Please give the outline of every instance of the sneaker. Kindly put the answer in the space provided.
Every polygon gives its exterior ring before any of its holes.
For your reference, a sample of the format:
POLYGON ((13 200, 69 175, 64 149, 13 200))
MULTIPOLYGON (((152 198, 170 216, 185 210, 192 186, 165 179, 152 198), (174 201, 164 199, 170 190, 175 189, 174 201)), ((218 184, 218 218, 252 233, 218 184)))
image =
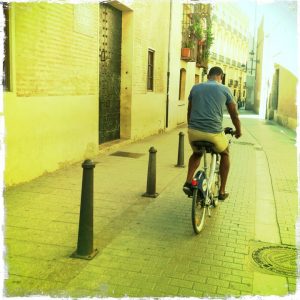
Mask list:
POLYGON ((224 201, 229 195, 229 193, 225 193, 223 194, 219 193, 218 198, 218 200, 224 201))
POLYGON ((192 184, 187 182, 186 182, 183 187, 183 190, 186 195, 191 196, 192 196, 193 193, 192 188, 192 184))

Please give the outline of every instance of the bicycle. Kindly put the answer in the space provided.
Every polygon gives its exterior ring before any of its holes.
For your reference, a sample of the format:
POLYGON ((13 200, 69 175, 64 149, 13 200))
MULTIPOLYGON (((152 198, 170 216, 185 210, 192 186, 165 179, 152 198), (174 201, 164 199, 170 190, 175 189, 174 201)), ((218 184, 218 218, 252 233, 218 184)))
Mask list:
MULTIPOLYGON (((206 212, 211 217, 211 207, 217 207, 218 203, 218 197, 220 185, 220 176, 219 171, 220 159, 220 155, 214 151, 214 144, 206 141, 196 141, 192 143, 203 155, 204 163, 203 170, 198 170, 194 177, 192 181, 192 223, 194 231, 197 235, 201 232, 205 224, 206 212), (207 153, 211 153, 211 158, 210 167, 208 167, 207 158, 207 153)), ((234 135, 233 129, 227 126, 224 130, 225 134, 229 134, 234 135)), ((229 139, 229 144, 231 141, 229 139)))

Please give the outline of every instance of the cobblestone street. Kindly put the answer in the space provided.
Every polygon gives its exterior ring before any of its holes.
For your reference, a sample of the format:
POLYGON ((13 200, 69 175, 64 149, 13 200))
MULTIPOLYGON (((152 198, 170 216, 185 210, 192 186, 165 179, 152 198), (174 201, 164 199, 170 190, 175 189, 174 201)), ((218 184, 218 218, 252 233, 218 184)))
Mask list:
MULTIPOLYGON (((298 208, 297 181, 297 153, 295 133, 274 123, 260 120, 254 115, 242 110, 241 117, 243 136, 238 140, 232 138, 231 151, 231 168, 227 186, 230 196, 212 211, 212 217, 208 218, 204 230, 197 237, 193 232, 191 221, 191 199, 186 197, 182 191, 187 169, 173 167, 176 163, 179 131, 185 132, 185 165, 191 152, 185 127, 132 143, 126 142, 113 146, 92 159, 97 163, 94 172, 94 246, 100 251, 92 260, 88 261, 68 257, 76 250, 80 204, 82 172, 81 163, 76 164, 42 176, 33 181, 5 190, 5 239, 8 276, 4 283, 7 296, 41 295, 81 297, 87 296, 110 297, 155 297, 172 296, 217 297, 251 295, 290 295, 295 298, 296 284, 296 224, 298 208), (148 161, 148 150, 153 145, 157 150, 157 191, 160 195, 154 199, 140 196, 145 192, 148 161), (263 249, 268 249, 268 253, 261 256, 268 259, 264 266, 256 264, 253 258, 254 253, 260 254, 263 249), (118 151, 142 154, 135 158, 110 155, 118 151)), ((227 116, 224 125, 231 125, 227 116)))

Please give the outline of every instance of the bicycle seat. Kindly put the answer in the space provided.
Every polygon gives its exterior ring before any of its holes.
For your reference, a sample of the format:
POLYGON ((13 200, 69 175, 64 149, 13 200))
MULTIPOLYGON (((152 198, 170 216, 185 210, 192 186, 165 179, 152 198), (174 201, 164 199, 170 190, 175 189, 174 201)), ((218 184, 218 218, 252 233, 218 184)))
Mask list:
POLYGON ((194 141, 193 140, 192 145, 198 149, 196 150, 203 151, 203 147, 206 151, 206 152, 211 153, 217 153, 214 149, 214 144, 206 141, 194 141))

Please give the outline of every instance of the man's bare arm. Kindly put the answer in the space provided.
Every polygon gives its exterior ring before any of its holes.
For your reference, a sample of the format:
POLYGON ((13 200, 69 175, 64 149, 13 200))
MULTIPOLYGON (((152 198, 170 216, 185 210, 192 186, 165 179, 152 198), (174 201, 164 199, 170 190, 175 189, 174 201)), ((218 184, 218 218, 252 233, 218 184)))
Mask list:
POLYGON ((235 128, 236 132, 235 133, 235 137, 238 138, 242 135, 241 132, 241 126, 239 118, 238 113, 235 102, 229 102, 231 103, 227 104, 227 109, 230 116, 233 124, 235 128))

